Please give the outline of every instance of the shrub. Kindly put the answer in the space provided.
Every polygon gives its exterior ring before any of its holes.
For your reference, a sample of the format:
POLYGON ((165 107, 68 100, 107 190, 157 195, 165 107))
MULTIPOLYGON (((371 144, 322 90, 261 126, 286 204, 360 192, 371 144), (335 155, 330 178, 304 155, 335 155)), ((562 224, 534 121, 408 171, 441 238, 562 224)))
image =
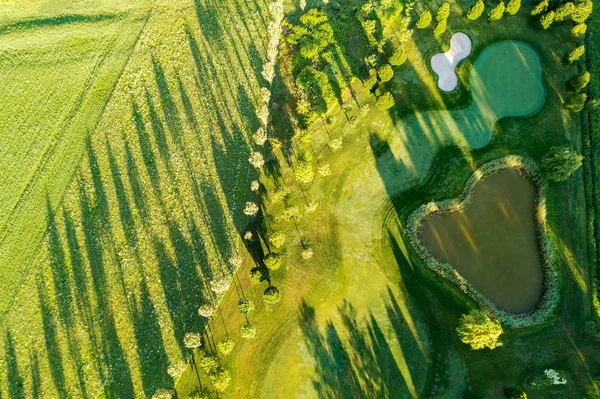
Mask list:
POLYGON ((542 170, 545 176, 549 179, 556 182, 562 182, 568 179, 571 175, 574 172, 581 166, 583 157, 575 152, 566 147, 552 147, 548 153, 542 158, 541 165, 542 170))
POLYGON ((590 80, 590 74, 587 70, 573 77, 567 81, 567 88, 571 90, 576 92, 580 92, 582 90, 587 86, 590 80))
POLYGON ((424 29, 430 26, 432 19, 432 15, 430 11, 426 10, 420 14, 418 21, 417 19, 416 25, 417 29, 424 29))
POLYGON ((377 73, 380 80, 385 83, 386 82, 390 81, 393 77, 394 76, 394 72, 390 64, 386 64, 379 68, 379 69, 377 73))
POLYGON ((337 151, 342 148, 343 144, 343 138, 341 137, 336 137, 338 138, 330 139, 327 144, 333 151, 337 151))
POLYGON ((450 12, 450 4, 446 2, 445 2, 441 4, 436 13, 436 21, 441 22, 441 21, 445 21, 448 19, 450 12))
POLYGON ((566 108, 574 112, 578 112, 582 111, 585 105, 585 103, 587 99, 587 94, 583 93, 574 93, 567 98, 565 102, 565 108, 566 108))
POLYGON ((263 294, 263 299, 265 303, 270 304, 275 304, 279 302, 280 300, 280 292, 277 287, 272 286, 268 286, 270 287, 267 287, 263 294))
POLYGON ((504 14, 505 10, 505 5, 504 1, 502 1, 493 8, 488 15, 488 21, 492 22, 500 20, 504 14))
POLYGON ((222 355, 226 356, 232 352, 235 347, 235 342, 232 337, 227 337, 222 340, 217 344, 217 348, 222 355))
POLYGON ((505 392, 505 398, 510 399, 527 399, 527 394, 524 392, 519 390, 513 389, 506 389, 505 392))
POLYGON ((568 2, 563 4, 555 10, 555 21, 557 22, 561 22, 567 19, 567 18, 571 16, 575 9, 575 5, 571 2, 568 2))
POLYGON ((247 339, 252 339, 256 337, 257 332, 255 326, 250 323, 247 323, 242 326, 240 334, 242 338, 247 339))
POLYGON ((238 309, 241 314, 245 315, 249 314, 252 310, 254 310, 254 302, 246 298, 241 298, 238 302, 238 309))
POLYGON ((308 249, 304 249, 301 254, 303 259, 308 260, 312 258, 313 256, 313 250, 310 248, 306 248, 308 249))
POLYGON ((376 101, 376 105, 379 109, 383 110, 387 110, 395 105, 395 101, 391 93, 387 92, 382 95, 382 96, 378 97, 376 101))
POLYGON ((210 281, 210 286, 212 291, 216 294, 221 294, 227 291, 229 288, 231 284, 231 277, 229 276, 225 276, 221 277, 218 277, 210 281))
POLYGON ((543 0, 535 6, 531 12, 531 15, 534 16, 539 15, 545 12, 548 8, 549 4, 549 0, 543 0))
POLYGON ((593 4, 591 0, 585 0, 578 3, 575 8, 571 14, 571 18, 575 23, 580 24, 584 23, 588 19, 592 12, 593 4))
POLYGON ((292 205, 287 205, 284 209, 281 215, 282 219, 285 221, 289 222, 294 221, 298 218, 299 214, 299 210, 296 206, 292 205))
POLYGON ((184 346, 187 348, 194 349, 200 347, 202 344, 201 334, 196 332, 189 332, 184 335, 184 346))
POLYGON ((586 33, 587 29, 587 25, 585 23, 581 23, 576 25, 571 29, 571 35, 576 38, 580 38, 581 37, 586 33))
POLYGON ((257 169, 263 168, 261 167, 264 166, 264 159, 261 153, 257 152, 253 152, 248 161, 257 169))
POLYGON ((267 274, 265 270, 263 268, 259 267, 255 267, 250 270, 250 277, 252 282, 255 283, 259 283, 267 279, 267 274))
POLYGON ((555 12, 553 11, 549 11, 549 12, 543 15, 540 19, 540 23, 541 27, 545 30, 547 29, 554 23, 555 19, 555 12))
POLYGON ((322 164, 322 165, 318 167, 317 171, 319 174, 320 175, 324 177, 330 176, 331 174, 332 173, 330 164, 322 164))
POLYGON ((276 233, 272 233, 268 234, 268 239, 271 244, 274 247, 278 249, 282 247, 285 243, 286 239, 286 235, 284 233, 280 232, 274 232, 276 233))
POLYGON ((405 52, 401 48, 397 48, 390 57, 389 59, 389 63, 394 66, 399 66, 405 63, 407 56, 405 52))
POLYGON ((533 376, 529 383, 533 387, 537 388, 555 385, 565 385, 567 382, 566 377, 566 373, 561 370, 549 369, 542 370, 544 371, 533 376))
POLYGON ((503 331, 500 322, 492 317, 487 313, 480 310, 472 310, 467 314, 463 314, 460 319, 459 324, 456 330, 462 342, 470 345, 471 349, 476 350, 487 348, 493 349, 502 345, 502 343, 499 339, 503 331))
POLYGON ((447 22, 446 20, 442 20, 437 23, 434 29, 434 36, 438 37, 445 33, 447 29, 447 22))
POLYGON ((584 55, 585 51, 585 47, 586 46, 582 45, 577 47, 568 53, 567 59, 569 63, 573 63, 577 61, 584 55))
POLYGON ((264 263, 266 267, 270 270, 276 270, 280 268, 282 263, 282 260, 279 254, 271 252, 264 259, 264 263))
POLYGON ((509 15, 514 15, 520 10, 521 6, 521 0, 509 0, 507 4, 506 3, 506 8, 505 12, 509 15))
POLYGON ((467 13, 467 18, 470 20, 477 20, 482 14, 485 10, 485 5, 483 1, 484 0, 477 0, 469 9, 467 13))

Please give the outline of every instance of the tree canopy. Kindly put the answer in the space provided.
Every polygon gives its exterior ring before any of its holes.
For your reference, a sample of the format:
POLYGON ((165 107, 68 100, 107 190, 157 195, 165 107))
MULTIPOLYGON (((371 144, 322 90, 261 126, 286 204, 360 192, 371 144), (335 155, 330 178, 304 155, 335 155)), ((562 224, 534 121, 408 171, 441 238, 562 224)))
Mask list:
POLYGON ((456 330, 461 341, 466 344, 470 345, 471 349, 476 350, 487 348, 493 349, 502 345, 500 340, 503 330, 499 321, 493 318, 486 312, 479 310, 472 310, 467 314, 463 314, 459 320, 459 324, 456 330))
POLYGON ((566 147, 553 147, 542 159, 541 166, 545 176, 551 180, 558 182, 566 181, 571 175, 574 172, 581 166, 583 157, 575 152, 566 147))

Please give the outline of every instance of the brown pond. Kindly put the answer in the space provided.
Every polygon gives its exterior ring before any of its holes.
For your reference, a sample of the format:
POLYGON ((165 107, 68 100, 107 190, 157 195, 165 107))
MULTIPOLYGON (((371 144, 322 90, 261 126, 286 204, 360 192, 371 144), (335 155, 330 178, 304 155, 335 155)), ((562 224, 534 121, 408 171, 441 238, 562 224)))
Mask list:
POLYGON ((543 269, 535 225, 535 186, 519 172, 515 170, 505 170, 496 173, 480 182, 476 183, 473 189, 473 200, 464 211, 447 214, 433 214, 424 219, 419 234, 421 241, 431 252, 434 257, 450 264, 464 277, 501 309, 517 314, 533 310, 541 296, 543 281, 543 269))

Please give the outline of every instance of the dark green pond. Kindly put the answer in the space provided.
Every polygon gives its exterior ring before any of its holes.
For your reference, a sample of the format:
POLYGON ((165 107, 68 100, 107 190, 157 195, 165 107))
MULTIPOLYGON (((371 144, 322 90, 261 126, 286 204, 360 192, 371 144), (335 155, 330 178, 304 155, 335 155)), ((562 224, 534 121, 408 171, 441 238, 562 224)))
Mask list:
POLYGON ((447 262, 456 269, 479 290, 502 309, 515 314, 523 313, 533 310, 541 296, 543 281, 543 269, 535 227, 535 186, 516 170, 503 170, 476 184, 473 189, 473 200, 465 211, 448 214, 433 214, 424 219, 418 235, 423 243, 437 259, 447 262))

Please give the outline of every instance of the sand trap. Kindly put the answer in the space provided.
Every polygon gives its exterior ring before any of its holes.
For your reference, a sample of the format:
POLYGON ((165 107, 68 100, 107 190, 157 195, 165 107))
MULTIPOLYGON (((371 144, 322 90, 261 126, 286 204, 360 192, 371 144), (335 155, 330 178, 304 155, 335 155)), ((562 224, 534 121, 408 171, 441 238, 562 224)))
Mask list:
POLYGON ((470 38, 465 34, 460 32, 454 34, 450 41, 450 50, 444 53, 439 53, 434 55, 431 60, 431 65, 434 72, 439 75, 438 86, 442 91, 451 91, 456 88, 458 82, 458 78, 456 74, 455 69, 458 63, 469 55, 472 47, 470 38))

